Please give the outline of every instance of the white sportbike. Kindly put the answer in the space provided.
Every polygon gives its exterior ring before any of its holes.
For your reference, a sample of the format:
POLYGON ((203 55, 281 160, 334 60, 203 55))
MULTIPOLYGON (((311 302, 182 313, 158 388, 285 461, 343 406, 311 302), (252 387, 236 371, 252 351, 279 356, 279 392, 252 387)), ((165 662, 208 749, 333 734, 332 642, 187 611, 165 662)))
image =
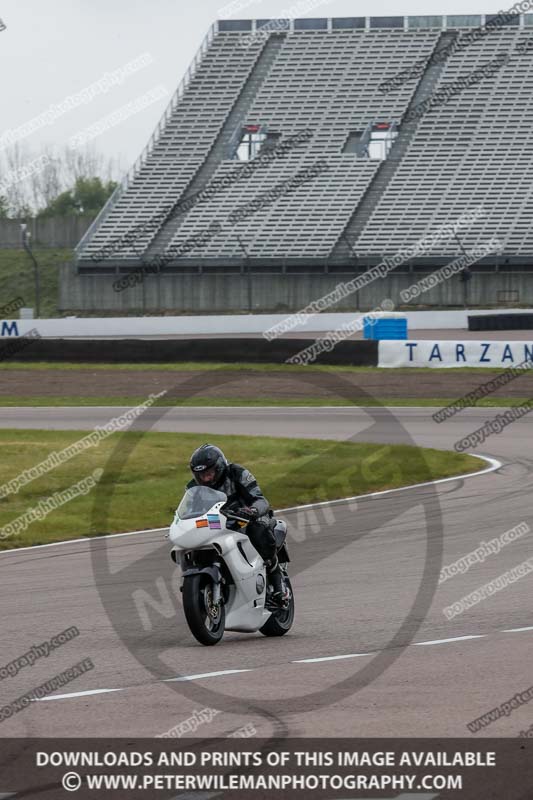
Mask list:
POLYGON ((294 599, 287 568, 289 557, 285 541, 287 532, 286 523, 281 520, 273 521, 279 560, 289 597, 282 607, 272 602, 272 589, 267 579, 264 561, 252 545, 244 530, 249 521, 228 508, 226 494, 205 486, 195 486, 187 490, 177 510, 168 535, 172 545, 171 558, 181 567, 183 607, 187 622, 194 637, 203 645, 213 645, 220 642, 225 630, 253 633, 259 631, 266 636, 282 636, 290 630, 294 617, 294 599), (235 529, 227 528, 228 522, 235 529))

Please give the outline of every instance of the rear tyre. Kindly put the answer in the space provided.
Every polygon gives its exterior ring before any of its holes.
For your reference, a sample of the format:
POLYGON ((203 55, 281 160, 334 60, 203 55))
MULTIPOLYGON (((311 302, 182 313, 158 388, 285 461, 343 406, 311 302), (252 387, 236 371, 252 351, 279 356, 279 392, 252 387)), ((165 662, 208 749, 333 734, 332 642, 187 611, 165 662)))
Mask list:
POLYGON ((286 586, 290 592, 290 599, 287 608, 283 608, 273 611, 266 623, 260 628, 260 632, 267 637, 283 636, 289 631, 293 624, 295 608, 294 601, 294 596, 291 583, 289 577, 284 575, 284 581, 286 586))
POLYGON ((215 609, 212 604, 212 596, 213 584, 211 578, 206 574, 200 574, 185 577, 183 584, 183 605, 185 617, 192 633, 198 642, 207 646, 215 645, 221 640, 225 629, 225 607, 221 602, 215 609))

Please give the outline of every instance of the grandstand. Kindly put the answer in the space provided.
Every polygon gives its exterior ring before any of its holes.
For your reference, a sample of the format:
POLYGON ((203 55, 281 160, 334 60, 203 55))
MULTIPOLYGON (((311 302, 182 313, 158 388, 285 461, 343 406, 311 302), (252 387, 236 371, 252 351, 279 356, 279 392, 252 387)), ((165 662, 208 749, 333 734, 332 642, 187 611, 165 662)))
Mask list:
MULTIPOLYGON (((486 15, 288 19, 281 30, 256 35, 268 20, 217 21, 212 27, 145 150, 77 247, 75 264, 63 269, 61 307, 87 310, 280 310, 300 307, 350 275, 359 273, 482 204, 483 216, 459 236, 441 241, 359 295, 339 303, 338 309, 374 307, 386 296, 395 300, 412 271, 429 271, 496 235, 503 248, 474 265, 470 303, 533 302, 529 276, 533 258, 533 68, 533 14, 520 14, 442 60, 430 57, 488 21, 486 15), (490 77, 478 80, 419 117, 411 112, 445 87, 478 71, 499 55, 503 65, 490 77), (116 278, 141 268, 148 272, 134 289, 118 293, 111 288, 116 278), (326 165, 315 176, 274 195, 275 187, 318 164, 326 165), (424 67, 387 92, 379 84, 420 61, 424 67), (238 222, 232 214, 249 208, 238 222)), ((466 287, 457 278, 432 292, 430 302, 441 305, 462 304, 466 287)))

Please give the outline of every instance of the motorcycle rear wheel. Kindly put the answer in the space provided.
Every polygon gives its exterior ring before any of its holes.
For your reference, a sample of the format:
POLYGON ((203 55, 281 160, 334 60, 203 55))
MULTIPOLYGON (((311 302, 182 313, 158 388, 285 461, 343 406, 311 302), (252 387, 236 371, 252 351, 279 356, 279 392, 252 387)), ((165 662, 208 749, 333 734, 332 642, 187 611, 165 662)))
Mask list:
POLYGON ((286 609, 282 608, 273 612, 265 624, 259 629, 262 634, 268 637, 277 637, 285 635, 291 629, 294 619, 295 608, 294 601, 294 596, 291 583, 289 578, 285 575, 284 580, 286 586, 290 592, 290 600, 286 609))

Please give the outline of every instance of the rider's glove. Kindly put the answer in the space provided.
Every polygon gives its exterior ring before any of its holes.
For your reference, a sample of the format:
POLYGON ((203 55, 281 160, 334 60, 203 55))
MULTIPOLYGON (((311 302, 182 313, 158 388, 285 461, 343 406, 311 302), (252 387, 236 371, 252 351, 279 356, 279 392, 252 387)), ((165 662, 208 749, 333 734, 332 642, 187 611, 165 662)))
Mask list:
POLYGON ((244 507, 237 510, 236 513, 238 516, 252 520, 256 519, 258 516, 258 512, 257 508, 253 507, 244 507))

